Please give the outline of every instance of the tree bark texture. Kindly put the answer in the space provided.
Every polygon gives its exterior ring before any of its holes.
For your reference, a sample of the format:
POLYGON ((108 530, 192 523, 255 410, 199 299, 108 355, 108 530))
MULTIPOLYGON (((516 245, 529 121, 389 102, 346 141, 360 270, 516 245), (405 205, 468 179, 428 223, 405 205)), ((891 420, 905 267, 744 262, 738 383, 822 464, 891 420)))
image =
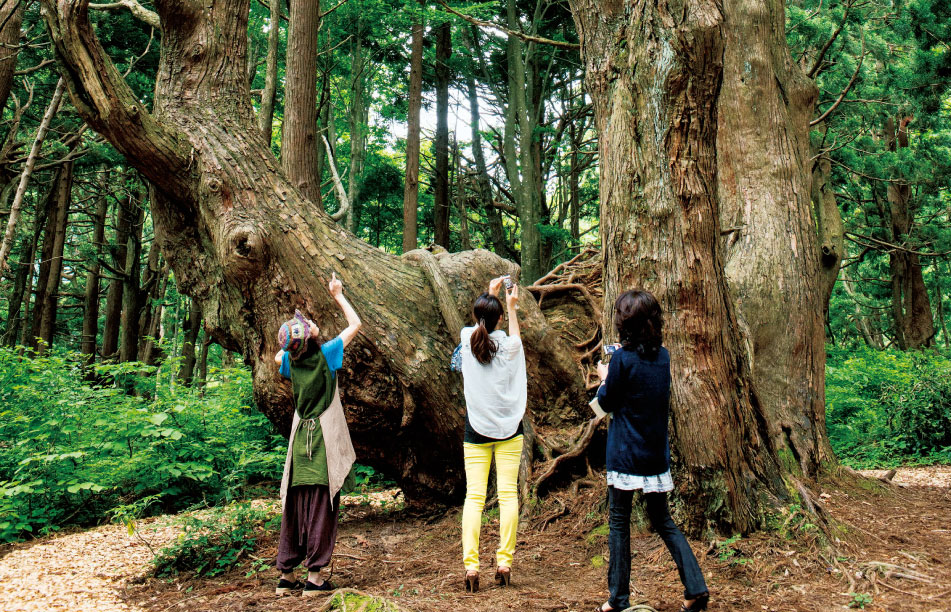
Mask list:
POLYGON ((285 77, 285 99, 281 161, 283 169, 291 183, 307 198, 316 202, 320 202, 320 178, 317 172, 317 152, 320 142, 317 136, 317 107, 316 102, 318 31, 320 19, 319 0, 289 0, 290 12, 287 45, 287 61, 285 77))
POLYGON ((796 471, 813 478, 823 462, 833 459, 825 430, 825 347, 821 261, 811 199, 812 153, 808 125, 813 116, 817 89, 790 57, 785 36, 785 8, 783 0, 729 0, 723 3, 722 33, 724 46, 723 73, 717 108, 717 173, 721 230, 724 234, 723 264, 744 340, 742 347, 752 369, 752 385, 764 413, 771 443, 785 464, 799 465, 796 471))
MULTIPOLYGON (((347 351, 340 385, 359 459, 398 478, 409 499, 459 499, 463 492, 462 463, 446 457, 461 457, 464 406, 461 379, 448 371, 447 362, 473 299, 498 273, 517 273, 517 267, 484 250, 451 254, 415 250, 396 258, 355 238, 291 184, 274 160, 255 122, 244 68, 246 60, 248 0, 158 1, 155 5, 164 27, 154 114, 147 112, 129 90, 100 46, 89 23, 84 0, 48 0, 44 5, 58 55, 68 68, 70 94, 91 126, 111 141, 157 187, 151 204, 156 236, 183 293, 198 301, 204 314, 206 331, 226 349, 240 351, 252 368, 256 403, 267 416, 286 430, 292 413, 289 385, 280 379, 274 361, 279 325, 298 308, 312 316, 329 339, 346 325, 326 288, 332 271, 345 282, 345 292, 364 321, 364 328, 347 351)), ((521 307, 530 376, 539 383, 531 388, 530 407, 540 418, 559 410, 581 414, 585 398, 580 374, 568 347, 551 331, 535 303, 526 298, 521 307)))
POLYGON ((421 16, 412 23, 408 111, 403 213, 403 226, 402 249, 404 253, 417 248, 418 242, 418 201, 420 158, 420 118, 422 98, 422 66, 424 27, 421 16))
POLYGON ((0 112, 4 109, 12 89, 17 57, 19 50, 19 41, 25 3, 9 0, 0 7, 0 24, 4 24, 0 30, 0 112))
MULTIPOLYGON (((909 236, 914 223, 915 209, 910 186, 900 175, 887 185, 888 214, 891 242, 902 247, 889 251, 892 295, 892 310, 896 341, 902 350, 916 349, 932 346, 935 334, 934 322, 928 293, 923 278, 923 271, 920 259, 909 242, 909 236)), ((891 117, 886 123, 886 141, 890 151, 896 151, 909 146, 908 124, 912 121, 912 117, 900 117, 897 121, 891 117)))
MULTIPOLYGON (((735 202, 721 203, 739 189, 730 182, 746 161, 730 147, 723 132, 730 106, 743 105, 734 78, 737 32, 745 19, 738 4, 696 0, 683 4, 667 2, 572 0, 571 6, 581 39, 587 86, 593 102, 600 147, 601 222, 604 264, 604 328, 609 339, 614 336, 610 305, 622 290, 645 287, 657 296, 666 314, 665 341, 672 358, 672 445, 680 492, 694 511, 687 519, 690 531, 699 532, 708 527, 745 531, 763 526, 769 512, 788 502, 796 478, 820 456, 825 441, 822 421, 812 408, 822 396, 821 310, 817 310, 815 231, 811 224, 808 187, 786 206, 795 207, 796 237, 773 233, 770 238, 795 243, 803 276, 812 281, 813 295, 807 303, 794 293, 771 306, 793 310, 789 319, 808 318, 810 326, 795 331, 808 337, 797 356, 811 364, 805 379, 792 379, 794 401, 761 393, 756 371, 771 364, 755 364, 754 324, 741 319, 750 309, 733 297, 746 286, 728 277, 730 246, 721 243, 721 222, 726 210, 734 211, 735 202), (799 456, 783 462, 777 451, 775 430, 784 428, 776 419, 785 410, 798 418, 794 435, 808 441, 799 456), (809 237, 799 236, 802 216, 809 237), (779 404, 763 405, 767 397, 779 404)), ((793 144, 806 135, 807 115, 783 124, 793 144)), ((781 9, 778 35, 750 26, 748 45, 760 44, 756 36, 783 36, 781 9)), ((787 376, 797 372, 785 359, 771 366, 787 376)), ((762 17, 777 18, 774 7, 755 6, 762 17)), ((772 71, 764 71, 756 79, 774 79, 772 71)))
POLYGON ((451 22, 445 21, 436 28, 436 46, 435 65, 436 87, 436 127, 434 143, 435 166, 434 187, 434 243, 449 249, 450 244, 449 171, 449 131, 448 124, 449 102, 449 88, 451 77, 451 70, 448 62, 451 56, 451 22))

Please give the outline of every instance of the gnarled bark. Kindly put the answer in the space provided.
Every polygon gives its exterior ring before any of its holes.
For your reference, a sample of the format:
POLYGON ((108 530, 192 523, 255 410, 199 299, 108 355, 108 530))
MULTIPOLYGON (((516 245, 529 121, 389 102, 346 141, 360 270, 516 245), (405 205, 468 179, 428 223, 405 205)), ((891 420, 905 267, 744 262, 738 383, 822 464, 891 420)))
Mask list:
MULTIPOLYGON (((419 250, 399 259, 359 240, 331 220, 317 203, 304 197, 283 175, 255 123, 245 69, 248 0, 160 0, 155 4, 164 28, 154 115, 141 108, 104 53, 88 21, 84 0, 43 0, 53 40, 68 75, 70 95, 89 124, 111 141, 155 186, 152 208, 156 237, 183 291, 202 306, 206 330, 227 349, 240 351, 252 367, 256 402, 263 412, 286 429, 291 415, 290 388, 279 376, 272 357, 277 350, 277 329, 296 307, 310 314, 329 338, 345 324, 325 287, 333 270, 345 283, 346 293, 364 321, 364 329, 346 353, 341 387, 359 459, 396 476, 411 499, 460 497, 463 480, 461 458, 463 407, 461 380, 448 371, 447 362, 472 299, 497 273, 518 271, 516 266, 486 251, 421 255, 435 266, 424 267, 413 261, 419 250)), ((532 386, 529 406, 541 418, 550 410, 583 407, 583 391, 577 369, 566 348, 549 330, 536 304, 526 298, 521 309, 532 386)))

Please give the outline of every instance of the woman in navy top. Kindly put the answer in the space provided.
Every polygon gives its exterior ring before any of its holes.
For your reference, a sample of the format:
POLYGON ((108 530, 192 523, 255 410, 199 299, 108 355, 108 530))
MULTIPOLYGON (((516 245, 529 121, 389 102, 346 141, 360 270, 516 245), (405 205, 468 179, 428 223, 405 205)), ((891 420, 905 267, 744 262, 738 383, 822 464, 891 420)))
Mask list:
POLYGON ((630 606, 630 522, 634 491, 642 490, 650 523, 663 540, 675 561, 685 590, 681 612, 692 612, 706 609, 709 596, 698 562, 685 538, 670 517, 666 494, 673 489, 669 466, 670 458, 668 431, 670 384, 670 355, 662 345, 662 315, 660 307, 653 295, 645 291, 627 291, 615 301, 614 321, 621 343, 608 365, 601 363, 597 369, 602 382, 598 392, 598 401, 603 410, 613 415, 609 426, 607 448, 607 479, 610 504, 609 535, 609 601, 597 608, 599 612, 621 611, 630 606))

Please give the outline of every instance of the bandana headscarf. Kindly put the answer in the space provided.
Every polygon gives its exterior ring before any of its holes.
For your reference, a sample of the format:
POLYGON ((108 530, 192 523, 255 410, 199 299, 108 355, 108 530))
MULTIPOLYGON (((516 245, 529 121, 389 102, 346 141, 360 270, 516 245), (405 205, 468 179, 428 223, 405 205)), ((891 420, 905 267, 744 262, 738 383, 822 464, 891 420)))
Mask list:
POLYGON ((310 323, 299 310, 295 310, 295 317, 283 323, 279 331, 278 342, 282 349, 289 353, 291 359, 297 360, 306 350, 310 334, 310 323))

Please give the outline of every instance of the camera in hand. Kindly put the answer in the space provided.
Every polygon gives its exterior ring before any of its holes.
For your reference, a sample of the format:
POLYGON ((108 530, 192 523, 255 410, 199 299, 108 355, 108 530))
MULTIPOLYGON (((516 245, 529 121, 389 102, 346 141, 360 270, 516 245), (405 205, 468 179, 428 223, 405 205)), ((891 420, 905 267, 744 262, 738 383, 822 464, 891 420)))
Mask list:
POLYGON ((501 277, 503 281, 506 291, 510 291, 514 285, 511 275, 505 275, 501 277))
POLYGON ((620 347, 622 345, 615 343, 617 344, 607 344, 603 345, 603 351, 605 356, 609 356, 614 354, 620 347))

